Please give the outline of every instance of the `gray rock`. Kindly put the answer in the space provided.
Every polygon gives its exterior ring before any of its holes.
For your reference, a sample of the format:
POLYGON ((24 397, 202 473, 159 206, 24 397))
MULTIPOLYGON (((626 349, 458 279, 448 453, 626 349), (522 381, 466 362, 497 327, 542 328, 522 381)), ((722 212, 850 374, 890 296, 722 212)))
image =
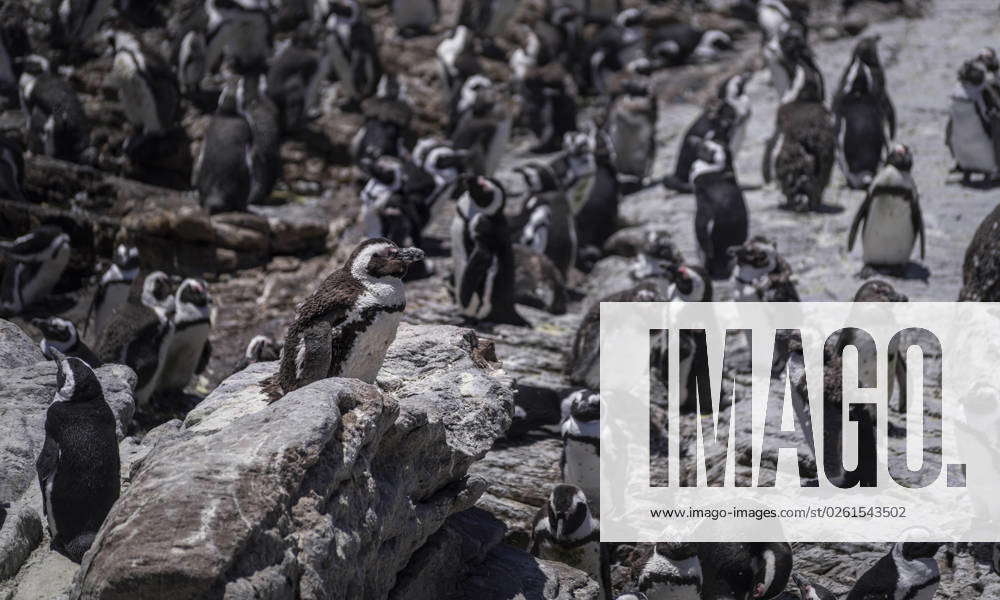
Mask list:
POLYGON ((599 585, 583 572, 561 563, 539 560, 522 550, 506 545, 500 545, 491 552, 479 568, 470 573, 458 593, 452 596, 453 600, 473 598, 480 600, 597 600, 600 596, 599 585))
POLYGON ((135 463, 131 485, 116 504, 80 568, 72 598, 170 598, 215 595, 237 598, 385 598, 397 583, 397 576, 451 515, 471 507, 486 488, 484 479, 466 474, 470 465, 482 457, 510 424, 514 398, 509 381, 483 357, 486 345, 462 328, 402 326, 378 380, 385 392, 356 380, 332 378, 301 388, 272 404, 256 405, 242 413, 230 406, 248 402, 262 378, 276 369, 276 363, 262 363, 234 376, 205 401, 211 405, 178 429, 176 423, 156 429, 147 456, 135 463))
POLYGON ((16 325, 4 319, 0 319, 0 364, 9 369, 26 366, 45 359, 38 345, 34 342, 16 325))
POLYGON ((30 554, 42 539, 42 525, 38 512, 33 508, 25 504, 13 504, 7 510, 7 516, 0 528, 0 581, 13 577, 30 554))

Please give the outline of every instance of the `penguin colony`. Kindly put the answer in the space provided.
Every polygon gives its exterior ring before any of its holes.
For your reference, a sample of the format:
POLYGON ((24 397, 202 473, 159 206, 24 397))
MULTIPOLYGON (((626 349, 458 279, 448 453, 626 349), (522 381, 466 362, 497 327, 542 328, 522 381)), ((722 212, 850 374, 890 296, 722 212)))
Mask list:
MULTIPOLYGON (((598 301, 800 301, 792 258, 778 252, 786 240, 757 233, 743 191, 753 174, 736 172, 749 121, 770 116, 755 114, 746 89, 756 77, 768 81, 779 104, 761 170, 776 205, 810 219, 832 212, 823 197, 837 166, 847 186, 860 191, 844 248, 861 244, 861 276, 905 277, 928 252, 921 199, 911 169, 922 160, 896 135, 900 128, 876 34, 859 37, 835 88, 828 88, 813 51, 809 4, 800 0, 743 0, 731 11, 759 28, 762 72, 731 68, 682 136, 670 174, 654 177, 658 154, 657 125, 665 111, 657 75, 678 66, 727 61, 733 54, 735 35, 630 2, 545 0, 532 23, 519 22, 526 0, 463 0, 454 21, 445 22, 438 0, 388 0, 391 29, 378 33, 367 1, 196 0, 176 19, 168 18, 166 2, 58 0, 52 2, 50 38, 36 48, 23 30, 0 28, 0 96, 23 113, 22 136, 0 137, 0 194, 17 203, 41 202, 25 184, 25 164, 39 154, 96 167, 98 141, 68 71, 98 56, 109 58, 106 86, 119 102, 130 134, 121 148, 122 159, 139 165, 188 140, 184 114, 205 115, 207 127, 190 169, 190 186, 206 213, 244 212, 269 202, 282 180, 281 144, 330 114, 357 113, 364 119, 348 149, 361 181, 358 194, 360 243, 299 305, 281 332, 250 332, 237 370, 259 361, 278 361, 277 373, 262 384, 272 401, 323 377, 350 377, 373 383, 406 309, 406 280, 443 277, 460 321, 474 327, 532 327, 531 315, 518 304, 561 315, 609 260, 615 260, 616 285, 597 288, 567 353, 566 382, 579 387, 561 400, 559 478, 530 525, 530 552, 580 568, 600 585, 602 597, 662 599, 775 598, 788 587, 803 600, 829 600, 838 596, 793 568, 792 548, 784 543, 699 544, 671 541, 638 546, 622 561, 622 548, 600 543, 598 301), (386 35, 407 46, 438 35, 434 56, 444 112, 435 131, 416 127, 408 73, 389 70, 383 55, 386 35), (670 202, 693 202, 698 261, 686 261, 668 230, 619 231, 619 207, 637 192, 654 189, 670 202), (170 46, 148 44, 146 33, 171 20, 170 46), (524 135, 533 159, 511 167, 509 158, 524 135), (442 241, 430 233, 442 213, 451 224, 442 241), (611 579, 611 565, 630 565, 626 582, 611 579)), ((115 423, 94 370, 105 363, 123 363, 135 370, 137 410, 152 415, 196 387, 209 364, 215 307, 207 280, 147 269, 140 251, 124 233, 99 276, 79 324, 58 315, 73 252, 72 234, 53 219, 1 241, 0 315, 29 322, 46 357, 56 363, 57 392, 45 418, 45 445, 36 463, 51 547, 79 563, 120 491, 115 423)), ((956 65, 955 87, 947 101, 946 145, 964 185, 990 189, 1000 175, 1000 63, 990 47, 956 65)), ((899 542, 859 577, 847 599, 932 598, 938 586, 937 543, 899 542)), ((999 208, 981 224, 964 257, 962 300, 1000 299, 999 208)), ((689 412, 706 369, 703 342, 686 337, 680 341, 682 405, 689 412)), ((907 301, 889 282, 874 278, 861 285, 854 301, 907 301)), ((665 386, 666 345, 652 338, 651 373, 665 386)), ((905 387, 905 365, 894 356, 891 382, 905 387)))

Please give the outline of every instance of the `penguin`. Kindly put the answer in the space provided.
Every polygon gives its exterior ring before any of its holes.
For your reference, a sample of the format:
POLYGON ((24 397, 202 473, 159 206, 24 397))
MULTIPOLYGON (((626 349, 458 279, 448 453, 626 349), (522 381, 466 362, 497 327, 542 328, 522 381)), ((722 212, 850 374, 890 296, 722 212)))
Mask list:
POLYGON ((764 49, 763 53, 771 74, 771 83, 783 103, 795 78, 797 69, 801 68, 807 71, 811 79, 818 84, 818 94, 821 102, 825 97, 825 82, 814 55, 808 44, 806 28, 797 22, 789 21, 782 26, 780 34, 768 42, 764 49))
POLYGON ((925 258, 925 233, 917 188, 911 173, 913 161, 909 148, 902 144, 895 144, 887 157, 885 165, 873 181, 865 198, 854 217, 848 237, 848 251, 852 250, 860 227, 862 232, 863 258, 865 265, 876 267, 904 268, 908 263, 918 236, 920 237, 920 257, 925 258))
POLYGON ((126 302, 132 282, 138 274, 139 268, 139 254, 137 248, 119 244, 116 248, 111 264, 102 276, 89 306, 84 328, 86 334, 90 316, 94 315, 95 338, 99 338, 115 310, 126 302))
POLYGON ((561 273, 547 256, 520 244, 513 244, 512 248, 515 266, 514 286, 516 303, 543 310, 554 315, 566 314, 567 294, 565 279, 561 273))
POLYGON ((780 35, 783 26, 789 23, 793 23, 804 28, 807 26, 807 21, 810 11, 809 3, 792 0, 758 0, 757 5, 757 22, 763 34, 762 41, 765 44, 780 35))
POLYGON ((414 164, 432 178, 434 182, 434 189, 425 203, 428 207, 432 206, 438 198, 443 197, 465 170, 468 162, 468 152, 454 148, 450 143, 433 137, 427 137, 418 141, 411 154, 411 158, 414 164))
POLYGON ((208 338, 212 328, 211 317, 211 297, 203 280, 188 278, 182 282, 175 294, 174 309, 171 321, 171 335, 161 372, 156 385, 158 391, 180 393, 187 386, 193 375, 203 373, 211 356, 211 345, 208 338))
POLYGON ((41 331, 43 338, 39 345, 43 355, 50 360, 58 360, 58 354, 77 358, 83 361, 93 368, 98 368, 102 364, 96 355, 80 338, 75 325, 70 321, 55 317, 51 317, 43 319, 32 319, 31 324, 41 331))
POLYGON ((207 70, 207 44, 204 32, 196 28, 191 28, 182 35, 176 50, 176 70, 179 89, 184 96, 191 98, 201 90, 201 82, 207 70))
POLYGON ((247 345, 244 353, 233 372, 234 373, 242 371, 252 364, 260 362, 267 362, 279 360, 280 356, 281 347, 270 337, 266 335, 258 335, 253 337, 247 345))
POLYGON ((407 179, 406 166, 402 160, 392 156, 382 156, 374 161, 370 161, 365 170, 372 175, 363 188, 360 195, 362 203, 361 219, 366 237, 384 237, 399 245, 410 242, 419 247, 423 244, 422 231, 430 219, 430 207, 424 206, 421 198, 407 190, 407 179))
POLYGON ((330 13, 325 22, 325 34, 322 41, 321 68, 326 73, 334 73, 340 83, 339 93, 346 101, 345 107, 353 110, 360 106, 360 101, 374 94, 382 73, 381 61, 378 52, 378 46, 374 31, 358 0, 332 0, 330 4, 330 13))
MULTIPOLYGON (((888 397, 891 401, 894 393, 894 386, 898 382, 900 391, 897 410, 904 415, 907 409, 907 372, 905 352, 897 344, 887 350, 888 397)), ((890 283, 877 279, 867 281, 861 285, 853 298, 853 302, 909 302, 908 297, 904 294, 898 293, 890 283)), ((852 339, 845 332, 838 341, 835 351, 837 355, 841 354, 845 346, 852 343, 852 339)))
POLYGON ((468 152, 467 168, 473 173, 490 176, 496 171, 505 154, 510 141, 513 123, 513 108, 507 98, 491 83, 472 91, 471 95, 464 93, 486 79, 474 75, 466 82, 457 107, 460 115, 451 135, 451 143, 456 149, 468 152))
POLYGON ((851 61, 844 72, 833 100, 832 111, 836 119, 840 165, 849 186, 854 189, 866 189, 875 175, 884 153, 895 136, 896 124, 894 107, 886 89, 885 78, 877 49, 878 36, 868 36, 861 39, 855 47, 851 61))
POLYGON ((120 493, 120 461, 115 417, 107 403, 99 380, 91 367, 77 357, 61 357, 57 359, 56 393, 46 412, 44 445, 35 463, 43 502, 43 511, 48 527, 52 548, 78 564, 92 544, 97 533, 120 493))
POLYGON ((769 600, 782 592, 790 579, 792 563, 792 551, 789 543, 777 542, 753 542, 749 543, 697 543, 699 560, 701 564, 703 577, 702 595, 706 598, 746 598, 769 600))
POLYGON ((732 49, 733 45, 732 38, 727 34, 719 30, 704 30, 686 23, 674 23, 657 27, 650 32, 648 38, 650 58, 660 65, 670 67, 682 65, 688 62, 703 63, 717 59, 721 51, 732 49))
POLYGON ((351 153, 356 163, 366 158, 373 159, 383 155, 401 156, 405 154, 404 149, 411 144, 413 135, 410 125, 414 111, 404 85, 397 76, 388 73, 382 76, 375 96, 367 99, 362 103, 362 111, 365 117, 364 125, 358 130, 351 143, 351 153))
POLYGON ((520 86, 522 101, 522 114, 526 117, 529 127, 535 135, 538 141, 529 151, 535 154, 547 154, 560 150, 565 135, 577 128, 577 105, 574 96, 574 87, 570 75, 560 63, 554 61, 531 69, 526 74, 520 86))
POLYGON ((656 159, 656 127, 658 115, 657 99, 647 83, 629 82, 625 86, 624 93, 611 103, 606 118, 606 128, 614 150, 619 180, 622 182, 624 195, 639 190, 649 174, 656 159))
POLYGON ((57 46, 69 49, 81 47, 88 39, 96 33, 102 21, 112 6, 112 0, 50 0, 51 16, 50 30, 52 41, 57 46))
POLYGON ((267 95, 265 80, 256 76, 244 76, 238 81, 236 93, 236 108, 238 113, 246 122, 250 132, 250 142, 246 158, 249 162, 250 187, 246 202, 250 204, 265 204, 281 175, 283 168, 280 152, 281 133, 278 120, 279 116, 277 108, 267 95))
POLYGON ((727 146, 728 131, 718 131, 719 138, 702 140, 699 150, 698 159, 693 163, 690 179, 696 197, 695 232, 704 266, 712 279, 728 279, 732 273, 734 260, 727 250, 731 247, 741 245, 747 240, 749 228, 748 210, 733 167, 732 155, 727 146))
MULTIPOLYGON (((124 31, 117 31, 109 36, 109 46, 115 54, 110 79, 118 89, 119 101, 126 116, 140 136, 155 136, 174 126, 180 115, 180 91, 169 64, 156 53, 143 46, 135 35, 124 31)), ((139 143, 134 137, 125 143, 127 148, 139 143)))
POLYGON ((319 116, 318 102, 319 88, 322 78, 317 54, 311 50, 290 43, 274 57, 269 68, 266 80, 267 94, 277 109, 280 128, 285 132, 293 132, 298 130, 309 120, 319 116))
POLYGON ((566 191, 567 198, 571 211, 576 214, 589 198, 595 182, 597 169, 595 154, 597 142, 596 127, 589 132, 575 131, 565 133, 562 146, 566 150, 555 157, 548 165, 548 169, 557 180, 559 187, 566 191))
POLYGON ((200 205, 211 213, 245 211, 248 203, 252 181, 253 157, 253 140, 250 126, 244 117, 237 113, 236 86, 226 85, 220 94, 218 107, 208 124, 200 152, 196 160, 192 174, 192 184, 198 191, 200 205))
POLYGON ((25 166, 22 149, 18 143, 5 136, 0 135, 0 192, 9 199, 19 202, 27 202, 24 192, 24 186, 25 166))
POLYGON ((600 543, 599 522, 592 514, 583 491, 574 485, 560 484, 554 487, 545 506, 539 508, 533 521, 529 549, 532 555, 542 559, 560 562, 583 571, 600 584, 602 598, 611 599, 610 559, 607 546, 600 543))
POLYGON ((822 84, 809 69, 798 66, 793 83, 777 112, 775 131, 767 143, 764 156, 763 177, 768 184, 772 179, 772 170, 786 199, 786 207, 799 211, 816 210, 821 206, 823 193, 829 182, 837 150, 836 130, 831 113, 823 104, 822 84))
POLYGON ((96 346, 97 355, 102 362, 124 364, 130 367, 137 375, 135 394, 137 408, 143 409, 147 408, 151 397, 155 391, 163 368, 173 333, 171 323, 175 301, 169 278, 164 272, 155 271, 134 280, 126 302, 114 313, 107 326, 101 333, 96 346))
POLYGON ((25 69, 19 80, 19 85, 22 108, 26 116, 29 147, 33 152, 69 161, 80 161, 86 158, 84 152, 89 144, 90 124, 77 95, 68 82, 57 75, 48 72, 49 64, 45 58, 34 55, 26 59, 25 69))
POLYGON ((846 600, 874 600, 882 598, 911 598, 915 600, 929 600, 934 597, 940 581, 940 569, 934 556, 942 544, 931 542, 896 542, 888 553, 881 558, 859 578, 848 594, 846 600))
POLYGON ((462 25, 458 25, 436 48, 436 55, 442 84, 445 91, 445 97, 451 105, 452 100, 470 76, 484 72, 475 51, 472 30, 462 25))
POLYGON ((439 0, 392 0, 391 9, 396 26, 400 36, 404 38, 430 34, 434 26, 440 17, 439 0))
POLYGON ((507 221, 504 215, 506 192, 497 180, 481 176, 475 177, 466 176, 459 182, 453 194, 457 204, 450 231, 454 271, 453 275, 454 295, 463 315, 471 319, 522 326, 530 326, 514 308, 514 263, 507 221))
POLYGON ((60 280, 68 264, 72 252, 69 236, 55 226, 43 225, 30 232, 11 241, 0 241, 0 253, 6 257, 6 267, 0 287, 0 314, 16 315, 48 296, 60 280))
POLYGON ((0 9, 0 103, 5 109, 14 107, 19 101, 18 81, 23 69, 24 57, 31 54, 32 42, 27 30, 24 25, 30 17, 27 7, 13 3, 8 3, 0 9))
POLYGON ((605 24, 613 21, 616 15, 622 11, 621 0, 584 0, 583 16, 586 22, 601 24, 605 24))
POLYGON ((787 261, 778 254, 777 244, 765 236, 757 235, 733 250, 736 260, 735 283, 736 293, 738 301, 761 302, 800 302, 791 268, 787 261))
POLYGON ((667 187, 678 191, 690 193, 690 169, 696 158, 700 139, 707 137, 713 131, 720 128, 731 128, 729 148, 735 159, 738 154, 745 136, 746 127, 752 113, 751 103, 746 92, 746 86, 753 73, 745 72, 733 75, 725 79, 719 87, 717 97, 709 102, 699 116, 686 131, 681 142, 672 179, 668 177, 664 182, 667 187))
POLYGON ((458 23, 470 29, 482 43, 483 47, 481 53, 488 58, 503 59, 503 51, 495 44, 494 40, 502 36, 507 30, 508 23, 512 20, 520 6, 522 0, 463 0, 459 15, 458 23))
POLYGON ((788 543, 780 542, 753 542, 749 544, 751 557, 750 561, 753 585, 750 597, 756 599, 770 600, 783 592, 787 585, 791 574, 793 561, 791 547, 788 543))
POLYGON ((585 52, 587 62, 583 87, 592 91, 601 96, 611 95, 612 83, 615 77, 623 73, 634 75, 647 75, 652 72, 653 65, 646 52, 645 12, 637 8, 628 8, 616 15, 613 22, 600 29, 590 42, 585 52))
POLYGON ((268 0, 205 0, 204 9, 207 15, 207 24, 205 42, 205 66, 207 71, 216 72, 225 58, 239 73, 266 72, 266 62, 271 49, 272 27, 270 16, 271 11, 268 0))
POLYGON ((367 383, 374 383, 388 347, 395 338, 397 328, 406 303, 403 279, 410 265, 423 259, 423 252, 416 248, 399 248, 389 240, 382 238, 371 238, 359 243, 344 266, 329 275, 314 293, 298 306, 294 320, 287 329, 281 354, 279 371, 263 383, 264 389, 273 400, 317 380, 330 377, 346 377, 359 379, 367 383))
POLYGON ((990 109, 986 92, 987 80, 985 67, 977 61, 966 61, 959 72, 959 81, 951 95, 949 118, 946 129, 946 143, 957 164, 957 168, 963 175, 963 182, 967 184, 971 183, 973 175, 982 175, 987 183, 994 178, 1000 169, 993 139, 1000 133, 995 131, 990 119, 990 109))
POLYGON ((621 199, 621 189, 615 164, 614 150, 605 133, 599 130, 593 130, 592 135, 594 174, 583 203, 574 209, 578 245, 577 266, 581 271, 589 272, 601 254, 601 248, 618 227, 618 212, 621 199))
POLYGON ((518 242, 548 257, 564 277, 568 275, 570 269, 576 261, 577 240, 574 217, 565 193, 560 190, 531 195, 525 204, 520 220, 523 224, 518 242))
POLYGON ((798 587, 800 595, 800 600, 837 600, 837 595, 826 588, 820 585, 812 583, 804 576, 798 573, 793 573, 792 577, 798 587))
POLYGON ((963 261, 962 280, 963 284, 959 294, 959 301, 977 301, 988 302, 1000 300, 1000 249, 1000 204, 988 214, 978 226, 966 250, 963 261))
POLYGON ((697 546, 691 543, 671 542, 658 542, 653 545, 652 552, 642 564, 638 580, 639 590, 645 594, 649 600, 701 600, 702 574, 700 561, 697 554, 697 546))
POLYGON ((600 397, 599 393, 585 392, 577 395, 570 404, 568 417, 561 424, 561 434, 563 445, 560 461, 561 482, 575 486, 584 493, 593 515, 600 515, 600 397))

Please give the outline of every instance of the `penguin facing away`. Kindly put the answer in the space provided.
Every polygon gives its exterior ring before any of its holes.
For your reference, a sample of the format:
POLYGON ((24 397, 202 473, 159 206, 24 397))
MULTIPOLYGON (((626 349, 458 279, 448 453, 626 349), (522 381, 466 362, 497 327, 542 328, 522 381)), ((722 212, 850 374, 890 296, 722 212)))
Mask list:
POLYGON ((564 483, 576 486, 582 490, 594 515, 600 514, 600 394, 584 391, 572 399, 569 408, 569 414, 562 424, 561 431, 563 445, 560 461, 561 476, 564 483))
POLYGON ((189 278, 182 282, 175 295, 171 337, 160 376, 157 382, 157 389, 168 392, 180 392, 187 386, 193 375, 203 372, 211 355, 211 345, 208 338, 211 331, 211 299, 205 281, 189 278))
POLYGON ((93 368, 101 367, 101 362, 93 351, 80 339, 76 327, 72 322, 56 317, 50 317, 45 319, 32 319, 31 324, 41 331, 43 336, 40 346, 43 354, 50 360, 58 360, 57 354, 79 358, 93 368))
POLYGON ((279 116, 278 109, 266 94, 266 80, 258 75, 242 77, 237 84, 236 97, 236 109, 246 122, 250 131, 249 158, 250 187, 246 202, 250 204, 264 204, 281 176, 283 167, 280 154, 281 131, 278 120, 279 116))
POLYGON ((69 261, 71 250, 69 237, 56 226, 44 225, 12 241, 0 241, 0 252, 6 256, 7 264, 0 287, 0 314, 19 314, 27 308, 49 295, 60 279, 69 261))
POLYGON ((876 600, 884 598, 906 598, 916 600, 929 600, 934 597, 940 581, 940 570, 934 556, 942 544, 931 542, 896 542, 888 553, 881 558, 859 578, 847 596, 847 600, 876 600))
POLYGON ((887 157, 886 164, 872 183, 864 202, 860 205, 852 223, 848 238, 848 251, 852 250, 860 227, 863 247, 863 259, 866 265, 901 268, 908 264, 916 239, 920 236, 920 257, 925 258, 925 234, 918 192, 911 174, 912 155, 908 147, 902 144, 896 144, 887 157))
POLYGON ((143 134, 157 134, 172 127, 178 119, 180 104, 180 92, 169 64, 157 54, 143 45, 135 35, 125 31, 117 31, 109 36, 109 44, 114 54, 111 77, 118 89, 120 102, 128 120, 143 134))
POLYGON ((388 239, 372 238, 361 242, 351 255, 346 264, 326 278, 313 294, 297 307, 295 318, 288 328, 281 354, 279 372, 261 384, 272 400, 315 381, 330 377, 351 377, 373 384, 383 361, 386 350, 394 339, 405 303, 405 290, 402 280, 410 265, 423 259, 423 252, 416 248, 399 248, 388 239))
POLYGON ((46 413, 44 446, 35 464, 43 500, 43 509, 50 535, 52 548, 78 564, 92 544, 96 534, 120 493, 120 462, 115 418, 105 399, 101 385, 92 369, 79 358, 58 356, 57 365, 57 392, 46 413))
POLYGON ((740 245, 747 240, 749 228, 748 210, 732 164, 732 156, 726 144, 726 132, 721 132, 721 139, 707 139, 702 141, 699 151, 699 159, 692 165, 691 182, 696 197, 695 232, 705 268, 712 279, 728 279, 733 268, 733 258, 728 251, 730 247, 740 245))
POLYGON ((209 122, 201 149, 192 172, 192 185, 198 190, 200 205, 211 213, 246 210, 252 184, 253 154, 253 141, 250 124, 237 111, 236 89, 234 85, 226 85, 220 94, 218 109, 209 122))
POLYGON ((103 274, 91 302, 85 322, 84 333, 86 334, 91 314, 94 314, 94 324, 96 332, 95 338, 99 338, 115 310, 126 301, 132 282, 138 274, 139 268, 139 256, 137 248, 119 244, 116 248, 111 264, 103 274))

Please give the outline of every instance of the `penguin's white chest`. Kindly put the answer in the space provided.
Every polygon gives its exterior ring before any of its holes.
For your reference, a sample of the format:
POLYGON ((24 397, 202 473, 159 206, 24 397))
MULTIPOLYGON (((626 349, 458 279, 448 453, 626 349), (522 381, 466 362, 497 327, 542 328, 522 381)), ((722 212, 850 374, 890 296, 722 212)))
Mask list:
POLYGON ((893 265, 906 264, 909 260, 916 237, 911 218, 911 210, 910 203, 902 197, 891 195, 874 198, 864 227, 863 236, 863 259, 866 264, 885 265, 893 265))
POLYGON ((951 120, 951 132, 949 143, 959 167, 965 170, 986 173, 994 173, 997 169, 997 163, 991 138, 984 128, 972 102, 965 99, 953 99, 950 112, 951 120))
POLYGON ((114 78, 119 90, 122 108, 131 123, 142 128, 145 133, 155 133, 162 129, 157 110, 156 101, 152 91, 147 85, 136 68, 133 60, 122 53, 116 57, 113 69, 114 78))
POLYGON ((402 311, 391 312, 379 311, 374 317, 370 325, 363 331, 358 334, 351 350, 346 357, 339 376, 356 378, 368 383, 373 383, 382 365, 387 350, 395 338, 398 326, 402 315, 402 311))
POLYGON ((158 387, 162 389, 173 390, 181 390, 186 387, 196 369, 210 332, 210 323, 205 322, 176 329, 170 341, 169 348, 158 387))

